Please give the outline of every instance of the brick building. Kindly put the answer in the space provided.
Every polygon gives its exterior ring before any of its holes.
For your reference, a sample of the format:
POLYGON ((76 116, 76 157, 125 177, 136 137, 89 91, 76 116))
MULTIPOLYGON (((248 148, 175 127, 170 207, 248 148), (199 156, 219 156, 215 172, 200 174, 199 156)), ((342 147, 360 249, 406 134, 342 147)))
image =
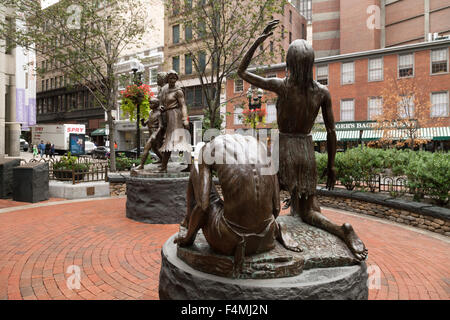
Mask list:
MULTIPOLYGON (((173 70, 177 71, 180 77, 180 84, 184 88, 186 101, 189 112, 189 118, 192 125, 192 131, 197 133, 201 129, 204 116, 204 109, 206 105, 205 98, 202 92, 202 86, 198 75, 195 70, 192 59, 189 54, 189 48, 197 48, 202 46, 197 43, 186 44, 186 40, 192 40, 192 28, 186 28, 180 21, 180 17, 183 13, 183 10, 177 10, 175 13, 166 11, 164 27, 164 51, 165 63, 164 67, 165 71, 173 70)), ((273 18, 280 20, 280 26, 276 32, 276 37, 280 40, 281 52, 277 52, 274 48, 275 59, 270 63, 282 63, 290 43, 295 39, 307 39, 307 21, 304 16, 300 14, 299 9, 289 3, 285 5, 284 14, 275 14, 273 18)), ((193 134, 193 144, 198 143, 197 134, 193 134)), ((203 59, 199 59, 200 63, 209 59, 205 53, 203 59)), ((205 73, 208 74, 208 66, 205 73)))
MULTIPOLYGON (((337 127, 337 136, 341 148, 345 148, 362 140, 367 141, 377 139, 371 127, 375 115, 380 113, 382 106, 380 96, 388 78, 394 77, 400 81, 407 81, 416 78, 424 82, 424 89, 430 98, 431 107, 430 116, 423 122, 425 127, 422 136, 433 140, 432 148, 450 148, 450 129, 449 96, 450 85, 449 54, 450 40, 439 40, 430 42, 425 42, 394 47, 320 58, 316 59, 314 70, 314 74, 316 81, 328 86, 332 97, 334 116, 337 127), (441 121, 437 122, 437 115, 441 121)), ((228 101, 226 128, 231 131, 244 127, 239 116, 246 107, 247 100, 239 95, 244 92, 249 88, 248 82, 242 85, 229 78, 226 88, 228 101)), ((276 120, 275 95, 267 92, 262 99, 267 110, 266 125, 260 127, 269 128, 276 128, 276 120)), ((285 63, 263 68, 266 77, 285 77, 285 63)), ((323 150, 324 144, 320 146, 320 142, 326 141, 326 132, 315 132, 313 138, 323 150)), ((321 123, 320 112, 316 122, 321 123)))
POLYGON ((314 0, 312 6, 313 46, 316 52, 316 57, 320 57, 372 50, 421 42, 429 40, 430 34, 444 35, 450 33, 450 2, 446 0, 360 0, 356 1, 342 0, 314 0))

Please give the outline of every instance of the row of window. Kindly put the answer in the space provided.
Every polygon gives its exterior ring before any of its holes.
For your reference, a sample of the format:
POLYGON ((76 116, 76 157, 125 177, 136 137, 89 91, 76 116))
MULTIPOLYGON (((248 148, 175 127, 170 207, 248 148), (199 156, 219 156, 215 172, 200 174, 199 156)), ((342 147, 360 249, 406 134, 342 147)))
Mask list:
MULTIPOLYGON (((186 75, 190 75, 193 74, 193 70, 195 69, 192 55, 188 54, 184 55, 184 71, 186 75)), ((206 63, 206 55, 203 51, 198 54, 197 60, 199 65, 198 66, 201 72, 205 71, 206 63)), ((179 75, 180 73, 180 56, 174 56, 176 57, 172 57, 172 69, 176 71, 179 75)))
POLYGON ((56 77, 50 78, 49 79, 41 80, 41 91, 46 91, 64 87, 67 85, 67 81, 65 77, 63 76, 56 77))
POLYGON ((89 92, 85 91, 76 92, 47 98, 42 98, 37 100, 37 114, 44 114, 51 113, 62 112, 79 109, 87 109, 95 107, 95 102, 93 96, 89 92))
MULTIPOLYGON (((431 74, 449 73, 449 53, 447 47, 446 49, 431 50, 431 67, 430 65, 431 74)), ((414 77, 415 74, 414 53, 410 53, 406 54, 402 54, 398 56, 398 78, 403 78, 414 77)), ((380 81, 384 80, 384 64, 383 57, 369 59, 368 66, 368 81, 380 81)), ((346 62, 341 64, 341 84, 343 85, 355 83, 355 63, 354 62, 346 62)), ((329 74, 328 65, 318 65, 316 71, 316 78, 319 83, 327 86, 329 83, 329 74)))
MULTIPOLYGON (((430 117, 445 117, 449 116, 449 91, 443 92, 433 92, 431 95, 431 108, 430 117)), ((340 106, 340 121, 355 121, 355 99, 342 99, 340 106)), ((375 120, 378 116, 382 114, 383 108, 383 101, 381 97, 368 97, 368 120, 375 120)), ((402 118, 414 118, 414 97, 403 97, 398 107, 398 115, 402 118)), ((275 103, 267 103, 267 110, 266 123, 272 123, 276 122, 276 107, 275 103)), ((244 109, 238 104, 234 109, 234 124, 239 125, 243 124, 241 116, 244 109)), ((319 122, 323 122, 321 113, 320 112, 317 121, 319 122)))
MULTIPOLYGON (((444 92, 435 92, 431 93, 431 104, 430 117, 434 118, 439 117, 445 117, 449 116, 449 95, 448 90, 444 92)), ((415 110, 414 97, 410 96, 403 96, 399 103, 397 113, 399 117, 405 119, 414 118, 415 110)), ((340 121, 355 121, 355 99, 342 99, 340 105, 340 121)), ((376 120, 377 117, 383 113, 383 101, 381 97, 368 97, 368 120, 376 120)))

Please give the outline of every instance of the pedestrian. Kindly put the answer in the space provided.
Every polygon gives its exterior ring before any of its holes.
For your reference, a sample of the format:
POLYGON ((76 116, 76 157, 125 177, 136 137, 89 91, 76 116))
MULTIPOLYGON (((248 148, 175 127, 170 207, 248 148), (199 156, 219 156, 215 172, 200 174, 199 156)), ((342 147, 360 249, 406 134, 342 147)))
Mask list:
POLYGON ((50 153, 50 158, 53 158, 55 155, 55 148, 54 144, 51 144, 50 153))
POLYGON ((37 145, 34 144, 32 150, 33 154, 33 158, 37 157, 38 155, 38 149, 37 145))
POLYGON ((42 139, 40 143, 38 146, 38 148, 41 158, 44 156, 45 148, 44 142, 42 139))
POLYGON ((45 154, 47 158, 50 157, 50 153, 51 145, 49 141, 48 141, 46 145, 45 146, 45 154))

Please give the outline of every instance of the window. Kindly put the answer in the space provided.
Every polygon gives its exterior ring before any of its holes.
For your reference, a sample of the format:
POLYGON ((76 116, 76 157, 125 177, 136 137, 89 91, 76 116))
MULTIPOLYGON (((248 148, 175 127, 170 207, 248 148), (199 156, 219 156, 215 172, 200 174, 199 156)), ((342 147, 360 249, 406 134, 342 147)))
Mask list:
POLYGON ((411 52, 411 54, 399 55, 398 66, 398 74, 399 78, 410 77, 414 76, 414 56, 411 52))
POLYGON ((289 43, 292 43, 292 32, 289 32, 289 43))
POLYGON ((177 15, 180 11, 180 0, 172 0, 173 14, 173 15, 177 15))
POLYGON ((274 51, 274 42, 272 41, 270 41, 270 52, 273 53, 274 51))
POLYGON ((185 88, 186 104, 191 108, 203 108, 204 105, 206 101, 206 98, 202 90, 202 86, 191 86, 193 87, 189 87, 185 88))
POLYGON ((44 91, 45 89, 45 81, 43 80, 41 80, 41 91, 44 91))
POLYGON ((199 64, 200 72, 204 72, 206 65, 206 54, 204 52, 200 52, 199 55, 199 64))
POLYGON ((383 105, 382 101, 383 101, 381 97, 370 97, 368 101, 368 120, 376 120, 376 118, 382 114, 383 110, 383 105))
POLYGON ((342 63, 342 83, 343 85, 347 84, 351 84, 354 83, 354 62, 351 62, 347 63, 342 63))
POLYGON ((302 23, 302 39, 305 39, 305 41, 307 37, 306 33, 306 29, 305 24, 302 23))
POLYGON ((12 53, 13 45, 12 37, 14 30, 15 26, 15 22, 13 18, 7 17, 5 18, 6 30, 7 35, 5 40, 5 54, 10 54, 12 53))
POLYGON ((317 82, 318 82, 323 85, 328 86, 328 65, 323 65, 321 66, 317 66, 317 82))
POLYGON ((283 24, 281 34, 283 40, 285 37, 285 28, 283 24))
POLYGON ((50 81, 51 85, 50 83, 50 89, 53 89, 54 87, 54 78, 51 78, 51 83, 50 81))
POLYGON ((289 22, 292 23, 292 12, 293 11, 289 10, 289 22))
POLYGON ((445 117, 449 116, 449 96, 448 91, 444 92, 438 92, 432 93, 431 100, 432 105, 431 112, 431 117, 445 117))
POLYGON ((179 56, 177 56, 172 58, 172 69, 178 73, 179 73, 180 63, 180 61, 179 56))
POLYGON ((382 81, 384 76, 383 71, 383 58, 379 57, 381 58, 369 59, 369 73, 368 71, 369 77, 368 81, 382 81))
POLYGON ((274 103, 268 103, 267 106, 267 113, 266 122, 269 123, 273 123, 277 121, 277 115, 276 104, 274 103))
POLYGON ((186 55, 185 56, 185 74, 188 75, 192 74, 192 56, 188 54, 186 55))
POLYGON ((242 118, 243 109, 242 107, 238 105, 239 106, 235 106, 234 115, 234 123, 235 125, 239 125, 243 124, 242 118))
POLYGON ((149 68, 150 76, 149 74, 150 84, 156 84, 157 82, 157 80, 158 68, 151 68, 150 70, 149 68))
POLYGON ((174 44, 178 44, 180 40, 180 27, 179 25, 175 25, 172 27, 173 31, 172 35, 173 37, 173 42, 174 44))
POLYGON ((49 90, 49 79, 46 79, 46 90, 49 90))
POLYGON ((354 121, 354 99, 350 99, 346 100, 341 100, 341 104, 340 121, 354 121))
POLYGON ((200 21, 198 24, 198 37, 201 38, 205 37, 206 35, 206 23, 204 21, 200 21))
POLYGON ((414 96, 402 96, 400 101, 398 105, 398 114, 401 119, 410 119, 414 117, 414 109, 415 105, 414 100, 414 96))
POLYGON ((63 76, 60 76, 59 79, 59 87, 61 87, 62 89, 63 85, 63 76))
POLYGON ((191 23, 187 23, 185 26, 185 40, 188 41, 192 40, 193 36, 192 35, 192 25, 191 23))
POLYGON ((185 8, 187 9, 191 9, 193 6, 192 0, 186 0, 185 3, 185 8))
POLYGON ((234 92, 236 93, 245 91, 244 90, 244 84, 242 79, 235 79, 234 84, 234 92))
POLYGON ((448 71, 448 49, 441 49, 437 50, 432 50, 431 53, 431 70, 432 74, 447 73, 448 71))

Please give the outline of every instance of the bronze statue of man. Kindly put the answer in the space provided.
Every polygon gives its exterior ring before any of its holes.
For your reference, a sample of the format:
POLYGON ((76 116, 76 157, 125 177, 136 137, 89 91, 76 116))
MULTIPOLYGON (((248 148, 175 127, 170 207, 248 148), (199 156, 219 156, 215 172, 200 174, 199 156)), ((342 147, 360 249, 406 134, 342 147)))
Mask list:
POLYGON ((334 188, 336 178, 334 164, 337 140, 330 93, 326 87, 313 80, 314 52, 311 46, 304 40, 295 40, 289 47, 286 60, 288 74, 285 79, 273 78, 264 78, 247 71, 249 65, 255 52, 272 33, 280 21, 274 20, 269 23, 262 34, 251 47, 244 57, 238 69, 238 75, 244 80, 260 88, 276 93, 278 97, 276 106, 277 110, 277 122, 280 133, 279 152, 279 179, 281 188, 291 193, 291 214, 299 215, 304 222, 334 234, 343 240, 358 260, 365 260, 367 256, 367 249, 354 231, 351 225, 347 223, 341 226, 335 224, 322 215, 315 206, 315 199, 317 180, 317 173, 314 146, 311 134, 314 122, 321 108, 327 132, 328 160, 327 175, 327 185, 329 189, 334 188))
POLYGON ((167 83, 161 90, 159 97, 162 106, 161 106, 165 119, 165 127, 164 142, 160 149, 163 156, 161 167, 161 172, 167 172, 167 165, 172 152, 186 152, 190 153, 192 148, 189 140, 184 129, 188 130, 189 128, 188 114, 183 91, 177 84, 178 78, 178 74, 172 70, 167 73, 167 83))
POLYGON ((299 244, 294 241, 286 231, 285 227, 276 221, 280 211, 280 203, 278 179, 276 175, 262 175, 258 159, 263 159, 265 147, 253 137, 237 135, 221 135, 202 147, 199 153, 199 163, 194 163, 191 168, 187 194, 187 216, 182 225, 188 227, 187 234, 174 240, 181 246, 191 246, 194 242, 198 232, 201 228, 205 237, 212 250, 220 254, 234 256, 235 271, 241 271, 245 256, 268 251, 274 248, 274 239, 279 240, 286 248, 297 252, 301 251, 299 244), (240 158, 235 164, 231 163, 220 164, 214 161, 205 160, 205 154, 225 155, 226 159, 240 158), (212 171, 217 172, 224 200, 220 198, 212 181, 212 171))
POLYGON ((156 163, 161 163, 162 159, 162 156, 159 150, 161 148, 163 141, 162 130, 163 132, 163 122, 161 112, 159 108, 160 104, 159 100, 155 98, 150 98, 150 106, 151 110, 148 121, 141 120, 142 126, 148 126, 150 137, 145 145, 144 152, 141 158, 141 164, 135 169, 138 170, 143 169, 146 161, 148 157, 150 150, 154 152, 159 158, 159 161, 156 163))

